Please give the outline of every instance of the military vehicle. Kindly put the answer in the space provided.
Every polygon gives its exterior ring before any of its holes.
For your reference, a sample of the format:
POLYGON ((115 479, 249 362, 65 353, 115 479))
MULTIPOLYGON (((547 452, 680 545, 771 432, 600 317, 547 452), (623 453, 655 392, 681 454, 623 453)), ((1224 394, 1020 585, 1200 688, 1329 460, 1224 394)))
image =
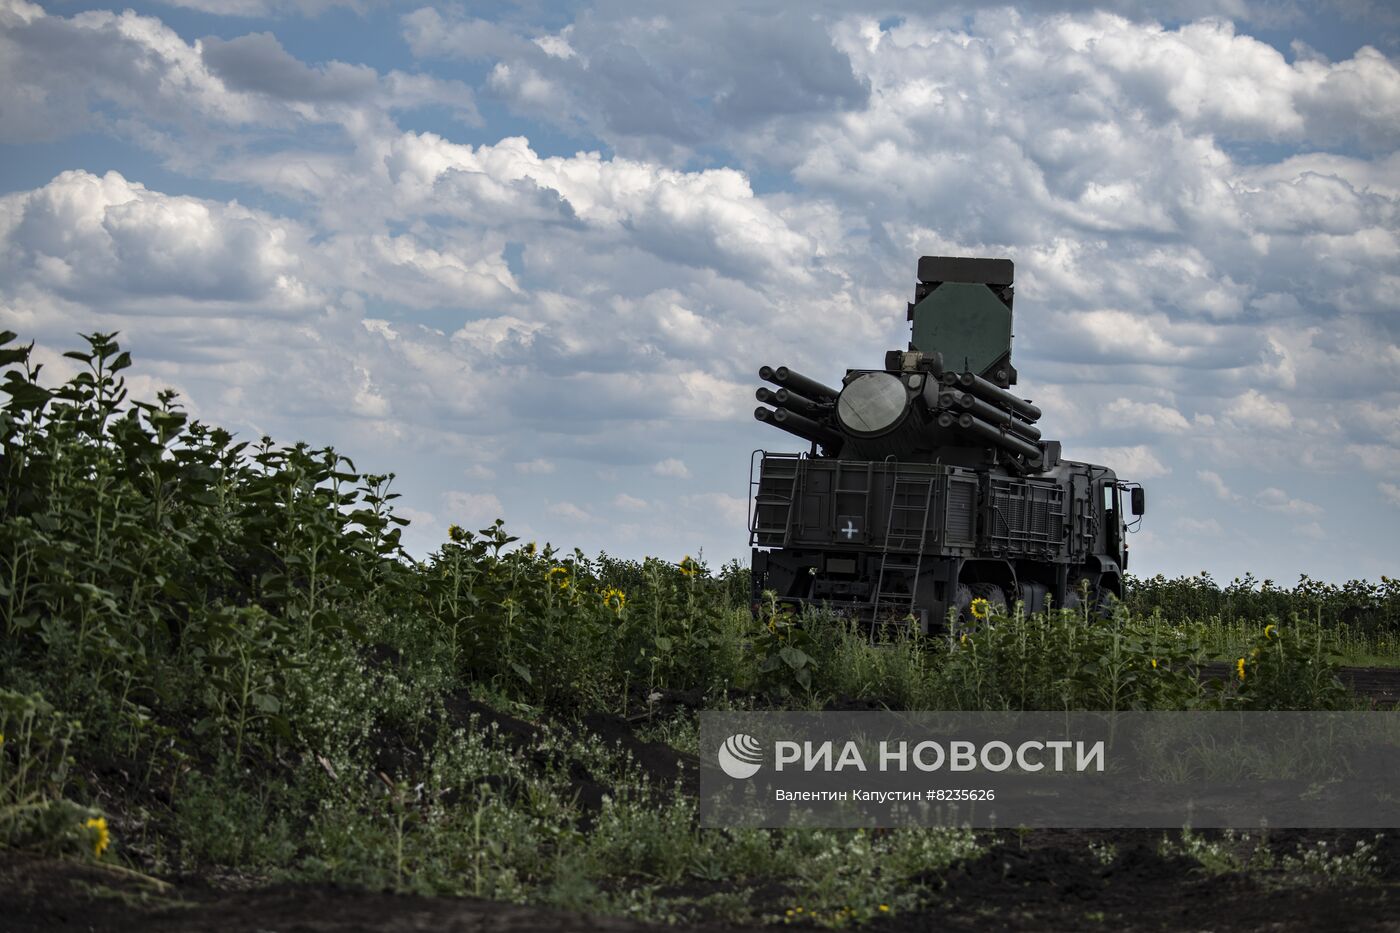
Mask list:
POLYGON ((1142 485, 1123 481, 1107 466, 1064 459, 1059 442, 1042 438, 1039 407, 1009 390, 1018 382, 1011 355, 1014 266, 1008 259, 926 256, 919 259, 914 300, 906 309, 912 332, 907 350, 888 351, 882 368, 847 370, 838 389, 785 367, 762 366, 755 417, 811 444, 801 452, 755 451, 751 462, 749 523, 755 603, 769 590, 785 603, 824 604, 871 622, 914 622, 924 631, 1019 603, 1030 613, 1052 606, 1075 608, 1086 598, 1102 613, 1121 592, 1128 561, 1127 532, 1135 530, 1146 508, 1142 485))

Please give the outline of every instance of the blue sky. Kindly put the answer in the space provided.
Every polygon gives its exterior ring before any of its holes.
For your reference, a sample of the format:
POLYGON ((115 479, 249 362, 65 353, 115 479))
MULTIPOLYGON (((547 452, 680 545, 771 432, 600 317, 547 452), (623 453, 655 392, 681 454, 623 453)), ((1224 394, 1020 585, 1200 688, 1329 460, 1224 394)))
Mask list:
POLYGON ((118 328, 137 358, 136 393, 175 386, 195 415, 241 433, 335 445, 365 470, 396 471, 413 551, 426 555, 454 522, 477 527, 501 515, 520 536, 626 556, 744 558, 749 451, 790 445, 749 416, 759 364, 788 364, 828 382, 907 340, 904 312, 920 254, 1009 255, 1018 265, 1015 362, 1067 455, 1106 463, 1149 487, 1149 517, 1134 541, 1134 571, 1329 579, 1400 574, 1400 67, 1400 16, 1370 2, 952 5, 933 15, 914 3, 516 3, 431 5, 321 0, 187 0, 126 6, 0 1, 0 325, 35 340, 56 373, 79 331, 118 328))

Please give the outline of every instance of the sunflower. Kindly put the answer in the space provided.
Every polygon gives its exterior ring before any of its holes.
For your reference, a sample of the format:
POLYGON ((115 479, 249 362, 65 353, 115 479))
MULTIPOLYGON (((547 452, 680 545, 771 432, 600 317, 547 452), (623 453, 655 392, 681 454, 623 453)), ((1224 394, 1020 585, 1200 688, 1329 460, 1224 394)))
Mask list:
POLYGON ((93 845, 95 857, 100 857, 110 844, 110 834, 105 817, 88 818, 83 827, 94 833, 93 845))
POLYGON ((1272 624, 1267 624, 1264 628, 1263 633, 1266 639, 1270 639, 1278 637, 1278 630, 1276 625, 1272 624))
POLYGON ((990 602, 985 598, 979 597, 971 600, 970 611, 974 619, 983 620, 988 618, 990 614, 990 602))
POLYGON ((1240 682, 1246 680, 1246 663, 1245 658, 1242 657, 1237 659, 1236 668, 1240 682))

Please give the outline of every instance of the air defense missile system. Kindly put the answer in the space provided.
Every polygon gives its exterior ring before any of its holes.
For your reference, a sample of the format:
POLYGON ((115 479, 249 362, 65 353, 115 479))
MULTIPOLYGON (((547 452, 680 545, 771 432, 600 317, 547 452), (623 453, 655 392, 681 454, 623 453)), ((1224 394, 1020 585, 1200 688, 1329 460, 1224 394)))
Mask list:
POLYGON ((1042 438, 1039 407, 1010 390, 1018 380, 1011 358, 1014 265, 1010 260, 927 256, 920 258, 914 300, 906 310, 912 333, 907 350, 890 350, 881 368, 848 370, 836 387, 783 367, 762 366, 755 417, 808 443, 800 452, 755 451, 751 466, 750 538, 755 603, 769 590, 786 603, 824 604, 871 622, 915 622, 922 630, 972 619, 975 599, 993 609, 1021 603, 1029 613, 1053 606, 1076 608, 1086 597, 1100 613, 1121 593, 1129 556, 1127 539, 1146 508, 1142 486, 1122 480, 1108 467, 1063 458, 1059 442, 1042 438))

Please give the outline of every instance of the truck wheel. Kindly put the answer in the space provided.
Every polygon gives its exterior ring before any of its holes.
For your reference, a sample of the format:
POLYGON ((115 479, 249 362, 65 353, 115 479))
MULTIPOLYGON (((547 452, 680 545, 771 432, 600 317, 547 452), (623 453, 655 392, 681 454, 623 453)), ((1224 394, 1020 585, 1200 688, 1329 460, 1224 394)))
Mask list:
POLYGON ((1095 579, 1088 576, 1081 576, 1070 581, 1066 591, 1064 604, 1060 608, 1082 613, 1084 604, 1084 591, 1087 586, 1087 594, 1091 604, 1097 606, 1099 588, 1095 579))
POLYGON ((1004 615, 1007 611, 1006 599, 1002 588, 994 584, 984 583, 974 583, 969 586, 971 602, 975 603, 979 600, 985 600, 987 605, 985 615, 980 619, 969 604, 968 612, 969 623, 975 626, 986 623, 993 615, 1004 615))
POLYGON ((969 609, 973 596, 969 585, 959 583, 954 590, 953 598, 949 604, 949 611, 942 620, 947 626, 947 634, 956 639, 974 628, 969 609))
POLYGON ((1119 601, 1117 597, 1110 589, 1102 586, 1098 588, 1093 615, 1101 620, 1113 620, 1119 601))

